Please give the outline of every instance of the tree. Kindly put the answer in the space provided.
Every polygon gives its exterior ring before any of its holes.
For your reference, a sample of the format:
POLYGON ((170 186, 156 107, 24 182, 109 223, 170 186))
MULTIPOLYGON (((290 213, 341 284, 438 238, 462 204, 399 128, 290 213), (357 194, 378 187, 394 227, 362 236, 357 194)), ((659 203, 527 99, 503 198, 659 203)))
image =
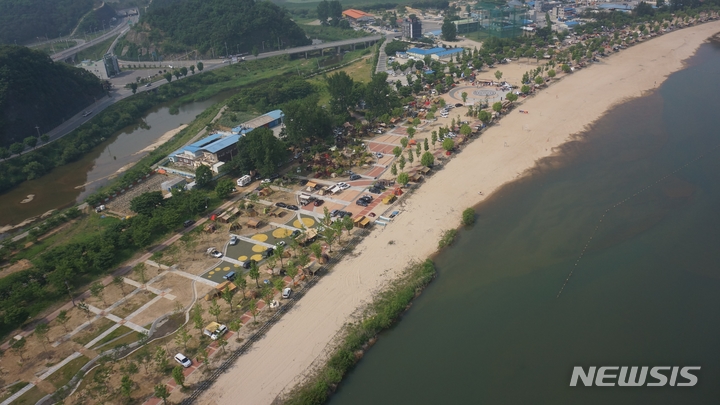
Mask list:
POLYGON ((513 102, 517 101, 518 97, 518 95, 514 93, 511 92, 507 94, 506 97, 508 101, 513 102))
POLYGON ((416 146, 415 154, 417 158, 419 158, 421 154, 421 149, 422 147, 420 143, 417 143, 416 146))
POLYGON ((183 77, 187 76, 188 69, 184 66, 180 68, 180 73, 183 77))
POLYGON ((211 304, 208 308, 208 313, 216 317, 216 322, 219 322, 219 316, 221 312, 221 309, 219 305, 215 299, 214 298, 211 304))
POLYGON ((185 377, 183 373, 183 367, 178 365, 173 368, 172 372, 172 376, 177 385, 178 385, 182 388, 185 388, 184 384, 185 380, 185 377))
POLYGON ((162 383, 154 386, 154 396, 163 400, 163 405, 167 404, 166 400, 169 396, 169 392, 168 392, 166 384, 162 383))
POLYGON ((350 231, 353 229, 354 225, 354 223, 351 217, 349 216, 345 216, 342 221, 342 226, 344 227, 348 234, 348 236, 350 235, 350 231))
POLYGON ((412 150, 408 150, 408 156, 407 160, 412 166, 412 164, 414 161, 413 151, 412 150))
POLYGON ((502 109, 502 103, 500 102, 495 102, 494 104, 493 102, 492 108, 494 111, 499 113, 502 109))
POLYGON ((416 129, 413 127, 411 126, 407 128, 407 130, 408 138, 411 139, 413 138, 416 132, 416 129))
POLYGON ((393 163, 391 167, 391 174, 396 177, 398 172, 396 163, 393 163))
POLYGON ((241 277, 236 280, 236 284, 241 290, 242 294, 241 299, 244 300, 245 298, 245 291, 247 287, 247 280, 244 278, 246 277, 241 277))
POLYGON ((502 78, 503 74, 501 71, 497 70, 494 74, 494 75, 498 81, 502 78))
POLYGON ((114 285, 120 288, 123 295, 125 295, 124 290, 124 278, 121 276, 115 276, 112 281, 114 285))
POLYGON ((204 68, 204 64, 202 62, 198 62, 197 65, 197 67, 198 71, 202 71, 204 68))
POLYGON ((478 119, 479 119, 484 123, 486 124, 489 123, 492 117, 490 113, 486 111, 482 110, 478 112, 478 119))
POLYGON ((395 146, 392 151, 394 156, 397 158, 398 157, 402 154, 402 148, 398 146, 395 146))
POLYGON ((152 215, 154 211, 164 203, 165 199, 160 191, 153 191, 144 193, 132 199, 130 203, 130 208, 134 213, 150 216, 152 215))
POLYGON ((121 380, 121 384, 120 389, 122 395, 129 399, 131 398, 132 391, 134 383, 128 375, 124 375, 121 380))
POLYGON ((467 137, 468 136, 472 133, 472 130, 468 124, 462 124, 462 126, 460 128, 460 134, 467 137))
POLYGON ((69 317, 67 316, 67 312, 66 310, 62 310, 62 312, 61 310, 56 318, 55 318, 58 323, 64 327, 65 332, 69 332, 68 331, 66 324, 69 320, 69 317))
POLYGON ((235 191, 235 186, 234 182, 230 179, 225 178, 219 181, 216 186, 215 191, 218 197, 222 199, 229 197, 232 192, 235 191))
POLYGON ((423 147, 424 151, 428 152, 429 148, 428 138, 424 138, 423 147))
POLYGON ((552 69, 548 71, 548 77, 553 78, 556 76, 556 71, 552 69))
POLYGON ((194 76, 195 70, 195 65, 190 65, 189 70, 190 68, 191 74, 193 74, 194 76))
POLYGON ((316 259, 320 259, 322 255, 322 247, 319 242, 315 242, 310 245, 310 249, 316 259))
POLYGON ((406 186, 409 181, 409 176, 407 173, 403 172, 404 173, 400 173, 397 178, 397 182, 403 186, 403 187, 406 186))
POLYGON ((291 145, 298 147, 304 147, 322 142, 330 137, 332 133, 332 123, 327 111, 318 104, 316 95, 303 99, 290 101, 283 106, 285 129, 285 140, 291 145))
POLYGON ((401 144, 403 149, 407 147, 409 140, 408 142, 408 138, 404 137, 400 139, 401 144))
POLYGON ((190 318, 194 325, 194 327, 200 331, 204 328, 203 310, 202 306, 197 302, 190 311, 190 318))
POLYGON ((232 314, 233 310, 233 306, 232 303, 233 297, 233 293, 230 289, 229 286, 225 286, 227 287, 223 290, 222 295, 223 300, 225 300, 229 306, 230 311, 232 314))
POLYGON ((228 344, 228 342, 226 339, 222 338, 221 338, 217 340, 217 345, 220 346, 223 352, 223 355, 225 352, 225 348, 228 344))
POLYGON ((208 166, 201 164, 195 171, 195 180, 197 187, 202 188, 208 185, 212 180, 212 171, 208 166))
POLYGON ((522 86, 520 91, 524 94, 529 94, 530 90, 530 87, 528 85, 524 85, 522 86))
MULTIPOLYGON (((277 171, 277 167, 287 160, 288 149, 284 142, 275 137, 271 129, 263 127, 252 130, 238 141, 238 152, 236 156, 224 166, 225 170, 235 174, 246 173, 253 170, 257 170, 262 176, 268 177, 277 171)), ((304 147, 304 142, 300 144, 304 147)), ((300 143, 305 141, 298 140, 300 143)))
POLYGON ((562 64, 561 66, 561 70, 565 73, 569 73, 571 72, 571 68, 566 64, 562 64))
POLYGON ((250 301, 249 305, 249 309, 251 313, 253 316, 253 322, 256 323, 257 307, 257 303, 254 299, 250 301))
POLYGON ((400 157, 398 160, 398 165, 401 171, 404 170, 405 164, 406 166, 406 161, 404 156, 400 156, 400 157))
POLYGON ((420 161, 422 165, 426 167, 430 167, 433 166, 434 162, 434 156, 433 154, 429 152, 425 152, 422 156, 420 161))
POLYGON ((90 287, 90 292, 93 297, 101 299, 105 304, 104 297, 104 292, 105 286, 100 282, 94 282, 90 287))
POLYGON ((330 16, 330 11, 329 4, 327 0, 323 0, 323 1, 318 3, 316 10, 317 15, 319 20, 322 25, 327 25, 328 23, 328 19, 330 16))
POLYGON ((443 149, 444 149, 449 152, 449 151, 453 150, 454 146, 454 141, 450 138, 445 138, 442 143, 442 145, 443 149))
POLYGON ((435 147, 435 145, 438 139, 438 136, 437 131, 432 131, 431 136, 431 141, 432 143, 434 149, 435 147))
POLYGON ((457 29, 454 23, 448 18, 446 18, 443 23, 441 27, 442 35, 443 39, 447 41, 455 41, 457 36, 457 29))
POLYGON ((462 221, 463 225, 468 226, 474 224, 475 220, 475 212, 473 208, 468 208, 463 211, 462 216, 462 221))
POLYGON ((534 80, 534 81, 536 85, 540 85, 544 83, 544 81, 542 77, 541 76, 537 76, 534 80))
POLYGON ((37 325, 34 330, 34 334, 41 343, 46 351, 47 349, 45 344, 46 339, 48 344, 49 342, 49 338, 47 335, 49 331, 49 327, 47 323, 43 322, 42 322, 38 324, 37 325))
MULTIPOLYGON (((144 263, 139 263, 133 268, 133 272, 139 276, 141 283, 145 284, 145 272, 146 268, 144 263)), ((131 204, 131 210, 132 208, 132 202, 131 204)))
POLYGON ((164 374, 166 370, 169 365, 166 351, 162 347, 158 347, 155 353, 154 358, 155 363, 158 371, 164 374))
POLYGON ((384 72, 381 72, 373 75, 371 81, 365 87, 364 95, 363 96, 366 103, 366 107, 373 117, 378 117, 400 106, 400 101, 395 92, 391 90, 390 86, 387 81, 388 74, 384 72))
POLYGON ((353 80, 346 72, 342 71, 327 77, 326 82, 327 87, 330 94, 330 110, 333 115, 345 117, 349 108, 355 105, 357 101, 354 96, 357 93, 353 91, 355 84, 353 80))
POLYGON ((178 79, 180 78, 181 74, 178 70, 173 70, 172 74, 178 79))
POLYGON ((463 104, 465 104, 467 99, 468 93, 466 92, 462 92, 461 95, 462 101, 463 99, 463 104))
POLYGON ((184 349, 187 350, 187 342, 192 338, 190 334, 189 334, 186 326, 184 326, 179 329, 177 334, 175 338, 175 342, 180 345, 183 345, 184 349))
POLYGON ((12 155, 21 154, 21 153, 25 148, 25 147, 22 143, 16 142, 9 146, 9 150, 12 155))
MULTIPOLYGON (((259 283, 258 281, 260 276, 259 269, 256 263, 253 261, 251 264, 248 274, 250 277, 256 281, 256 287, 259 288, 259 283)), ((281 247, 277 246, 276 251, 281 247)))
MULTIPOLYGON (((167 81, 169 84, 172 80, 172 74, 169 72, 167 72, 163 74, 163 76, 167 81)), ((197 64, 200 65, 200 63, 197 64)), ((200 70, 202 70, 201 68, 200 70)))
POLYGON ((26 344, 26 340, 23 336, 21 339, 17 340, 13 339, 10 343, 10 347, 14 354, 18 355, 20 357, 21 361, 25 361, 23 356, 26 344))
POLYGON ((28 146, 26 147, 32 148, 36 146, 38 141, 37 137, 31 136, 30 137, 26 137, 24 140, 24 144, 28 146))
POLYGON ((276 259, 280 261, 281 269, 283 268, 283 260, 284 250, 284 246, 276 246, 274 249, 273 255, 277 258, 276 259))
POLYGON ((130 84, 130 88, 133 94, 136 94, 138 86, 137 83, 133 82, 131 83, 130 84))

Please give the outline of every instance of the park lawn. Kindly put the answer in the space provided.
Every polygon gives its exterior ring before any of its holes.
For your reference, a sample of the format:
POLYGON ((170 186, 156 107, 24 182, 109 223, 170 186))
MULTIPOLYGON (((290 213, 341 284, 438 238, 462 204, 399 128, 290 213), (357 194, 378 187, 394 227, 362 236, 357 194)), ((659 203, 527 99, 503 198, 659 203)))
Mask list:
POLYGON ((105 54, 112 43, 116 38, 116 36, 114 36, 102 42, 88 48, 77 53, 77 60, 90 60, 94 61, 102 59, 105 54))
POLYGON ((11 396, 23 388, 28 385, 28 382, 18 382, 10 387, 4 395, 0 396, 0 402, 4 401, 11 396))
POLYGON ((73 337, 72 340, 77 343, 83 346, 91 341, 114 325, 115 323, 105 318, 101 318, 93 323, 94 330, 90 331, 85 331, 81 332, 73 337))
POLYGON ((35 386, 29 390, 24 394, 11 403, 14 405, 33 405, 37 403, 37 402, 48 394, 41 390, 36 386, 35 386))
POLYGON ((90 359, 84 356, 81 356, 71 361, 56 371, 48 377, 46 381, 52 383, 55 388, 58 389, 62 387, 70 381, 80 370, 90 359))

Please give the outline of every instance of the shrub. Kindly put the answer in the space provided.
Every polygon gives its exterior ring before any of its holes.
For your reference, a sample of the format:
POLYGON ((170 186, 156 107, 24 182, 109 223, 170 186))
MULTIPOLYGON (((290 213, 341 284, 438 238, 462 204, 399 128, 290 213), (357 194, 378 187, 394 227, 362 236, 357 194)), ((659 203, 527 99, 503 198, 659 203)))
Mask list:
POLYGON ((473 208, 468 208, 463 211, 462 216, 462 224, 466 226, 470 226, 474 224, 475 222, 475 212, 473 208))

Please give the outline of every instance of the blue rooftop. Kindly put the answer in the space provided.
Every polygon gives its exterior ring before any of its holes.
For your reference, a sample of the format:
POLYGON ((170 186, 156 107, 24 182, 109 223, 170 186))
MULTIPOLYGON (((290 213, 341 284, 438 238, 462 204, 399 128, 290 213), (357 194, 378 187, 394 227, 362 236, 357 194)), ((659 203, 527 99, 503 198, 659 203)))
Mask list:
POLYGON ((181 149, 195 153, 200 150, 206 148, 204 147, 216 141, 222 137, 222 134, 215 133, 207 137, 193 143, 181 149))
POLYGON ((455 49, 451 49, 445 50, 441 52, 437 52, 436 55, 439 57, 441 57, 455 54, 460 53, 463 51, 463 48, 453 48, 455 49))
POLYGON ((232 145, 237 143, 240 138, 240 135, 231 135, 216 141, 210 144, 203 148, 206 151, 210 153, 216 153, 225 148, 232 145))
POLYGON ((407 53, 413 53, 423 55, 430 55, 438 53, 444 51, 444 48, 438 47, 430 49, 411 48, 407 50, 407 53))
POLYGON ((269 116, 275 120, 282 118, 284 115, 281 110, 277 109, 279 110, 274 110, 269 112, 263 115, 269 116))
POLYGON ((604 4, 598 5, 598 8, 603 9, 611 9, 629 11, 633 9, 633 7, 628 5, 620 4, 615 4, 609 3, 611 4, 604 4))

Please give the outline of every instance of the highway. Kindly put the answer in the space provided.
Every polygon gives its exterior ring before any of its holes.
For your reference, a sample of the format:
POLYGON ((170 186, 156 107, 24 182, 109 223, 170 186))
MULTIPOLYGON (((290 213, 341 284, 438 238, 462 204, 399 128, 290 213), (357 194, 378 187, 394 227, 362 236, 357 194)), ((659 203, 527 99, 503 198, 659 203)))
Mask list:
POLYGON ((51 55, 52 61, 57 61, 66 59, 81 51, 115 36, 125 32, 129 29, 129 22, 134 20, 132 16, 127 18, 124 18, 120 24, 106 33, 92 40, 83 43, 55 54, 51 55))

